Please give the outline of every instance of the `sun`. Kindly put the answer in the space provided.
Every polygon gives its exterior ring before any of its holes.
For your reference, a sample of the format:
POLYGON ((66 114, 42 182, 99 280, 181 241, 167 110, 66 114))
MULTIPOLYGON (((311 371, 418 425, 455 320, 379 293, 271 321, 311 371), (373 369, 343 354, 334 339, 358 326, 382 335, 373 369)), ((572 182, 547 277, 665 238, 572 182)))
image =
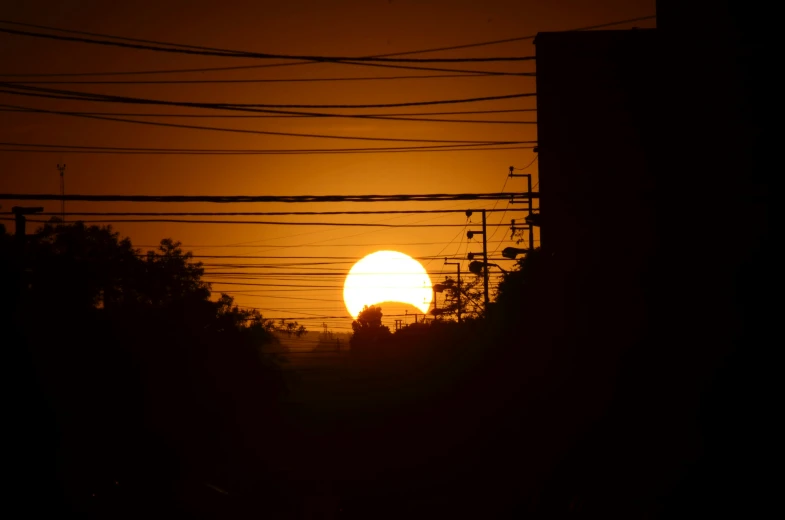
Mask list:
POLYGON ((356 318, 365 305, 373 305, 388 302, 409 303, 426 314, 430 307, 433 297, 431 281, 425 269, 419 262, 407 255, 396 251, 378 251, 364 257, 353 266, 347 275, 344 286, 344 300, 351 317, 356 318))

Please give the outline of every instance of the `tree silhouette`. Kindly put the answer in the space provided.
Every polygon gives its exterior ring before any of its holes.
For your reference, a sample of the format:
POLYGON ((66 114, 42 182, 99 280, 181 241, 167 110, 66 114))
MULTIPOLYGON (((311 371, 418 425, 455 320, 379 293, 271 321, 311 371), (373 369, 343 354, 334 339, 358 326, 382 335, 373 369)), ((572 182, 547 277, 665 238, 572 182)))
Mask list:
POLYGON ((307 333, 306 327, 298 324, 298 322, 288 322, 284 319, 280 319, 276 325, 272 325, 274 330, 279 333, 284 334, 290 337, 293 336, 300 337, 307 333))
POLYGON ((382 343, 392 335, 389 327, 382 324, 382 307, 364 306, 362 311, 358 315, 357 319, 352 322, 353 335, 351 339, 351 345, 352 349, 361 349, 382 343))
MULTIPOLYGON (((263 349, 278 342, 272 332, 280 326, 252 309, 239 308, 226 293, 214 300, 208 283, 202 281, 203 267, 174 240, 164 239, 156 250, 142 253, 110 228, 50 222, 28 237, 23 248, 6 233, 0 235, 0 259, 14 259, 2 274, 2 288, 12 311, 4 321, 4 334, 30 366, 28 379, 34 383, 21 386, 30 395, 40 391, 50 425, 35 433, 38 446, 58 446, 59 474, 48 477, 73 512, 88 513, 93 495, 106 495, 118 480, 123 501, 141 511, 163 498, 170 503, 179 499, 172 487, 182 474, 221 486, 240 486, 251 473, 261 471, 265 444, 280 442, 276 428, 280 396, 287 388, 278 366, 263 349)), ((296 334, 305 328, 285 322, 282 326, 296 334)), ((108 510, 98 517, 117 517, 118 510, 108 510)))
POLYGON ((483 282, 482 276, 475 276, 467 278, 462 278, 460 288, 457 282, 452 276, 445 276, 445 280, 441 283, 444 287, 444 302, 439 309, 438 319, 457 319, 459 304, 459 294, 461 315, 463 319, 476 319, 480 318, 484 315, 483 282))
POLYGON ((533 305, 535 301, 543 299, 544 278, 547 274, 547 260, 540 249, 537 248, 528 252, 516 262, 515 266, 504 275, 498 286, 494 306, 495 313, 503 320, 514 322, 520 319, 524 312, 524 307, 533 305))

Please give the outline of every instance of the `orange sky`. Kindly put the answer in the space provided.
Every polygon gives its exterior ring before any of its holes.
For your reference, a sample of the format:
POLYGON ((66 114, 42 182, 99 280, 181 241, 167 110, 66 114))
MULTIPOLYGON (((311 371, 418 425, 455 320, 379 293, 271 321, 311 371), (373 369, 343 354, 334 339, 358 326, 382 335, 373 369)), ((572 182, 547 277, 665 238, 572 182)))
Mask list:
MULTIPOLYGON (((72 2, 5 0, 0 7, 0 19, 127 37, 267 53, 369 56, 523 36, 543 31, 565 30, 654 14, 655 0, 560 0, 408 1, 392 0, 338 1, 200 1, 72 2)), ((261 156, 125 155, 11 153, 1 150, 0 193, 58 193, 58 163, 66 163, 66 192, 85 194, 295 195, 496 192, 504 185, 509 166, 524 167, 535 157, 531 150, 425 153, 261 156)), ((378 249, 395 249, 413 256, 465 257, 465 251, 481 251, 480 241, 468 245, 461 227, 375 228, 152 223, 114 225, 136 244, 154 244, 164 237, 179 239, 198 255, 346 256, 357 259, 378 249)), ((40 84, 35 86, 97 93, 194 102, 293 104, 389 103, 489 96, 534 92, 534 78, 512 76, 329 82, 162 85, 40 84)), ((1 80, 238 79, 373 77, 437 73, 332 64, 315 64, 224 72, 112 77, 26 78, 7 75, 197 68, 281 62, 158 53, 0 34, 1 80)), ((274 136, 167 128, 56 115, 0 112, 0 142, 91 146, 231 149, 282 149, 408 146, 415 144, 274 136)), ((412 139, 536 141, 536 125, 447 123, 317 118, 146 118, 151 121, 282 132, 412 139)), ((213 286, 236 296, 239 304, 261 308, 266 317, 294 317, 315 331, 325 322, 336 331, 346 331, 350 324, 339 287, 352 262, 325 265, 335 276, 267 277, 253 282, 312 285, 313 289, 292 291, 285 287, 213 286)), ((189 205, 68 203, 68 211, 319 211, 495 207, 493 203, 301 204, 189 205)), ((201 114, 222 112, 47 99, 0 94, 0 104, 70 111, 201 114)), ((465 224, 463 214, 446 215, 408 215, 246 217, 255 220, 465 224)), ((466 104, 334 112, 383 114, 535 108, 533 97, 466 104)), ((411 57, 473 57, 534 55, 534 45, 530 41, 419 55, 411 57)), ((441 67, 479 70, 534 72, 534 62, 433 64, 441 67)), ((520 113, 433 117, 534 121, 536 113, 520 113)), ((426 266, 435 281, 456 269, 436 259, 426 266)), ((491 238, 489 252, 508 246, 509 230, 503 227, 491 238)), ((505 191, 525 191, 524 179, 509 179, 505 191)), ((489 223, 508 222, 515 213, 489 215, 489 223)), ((59 203, 45 203, 46 211, 59 211, 59 203)), ((292 272, 297 269, 287 265, 277 271, 292 272)), ((634 25, 652 28, 653 20, 634 25)), ((15 202, 2 201, 4 212, 15 202)), ((536 174, 536 163, 526 172, 536 174)))

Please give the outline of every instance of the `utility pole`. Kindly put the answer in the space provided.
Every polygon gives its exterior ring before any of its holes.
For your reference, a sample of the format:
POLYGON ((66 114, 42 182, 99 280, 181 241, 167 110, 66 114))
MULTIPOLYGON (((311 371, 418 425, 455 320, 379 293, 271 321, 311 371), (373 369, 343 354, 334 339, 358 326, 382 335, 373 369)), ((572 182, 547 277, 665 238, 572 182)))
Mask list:
POLYGON ((66 164, 58 164, 57 167, 60 173, 60 180, 61 198, 62 196, 61 203, 61 217, 64 224, 65 222, 65 192, 64 175, 66 164))
POLYGON ((462 317, 461 288, 461 262, 448 262, 446 257, 444 263, 446 265, 457 265, 457 315, 458 323, 462 323, 462 317))
MULTIPOLYGON (((509 169, 509 177, 525 177, 527 181, 528 206, 529 216, 533 215, 533 201, 534 197, 532 191, 532 174, 513 174, 514 167, 510 166, 509 169)), ((528 230, 529 240, 529 249, 534 250, 534 231, 533 226, 530 225, 528 230)))
MULTIPOLYGON (((486 209, 481 210, 482 220, 482 231, 467 231, 467 239, 472 239, 475 234, 481 234, 483 238, 483 274, 484 296, 484 308, 487 316, 489 306, 488 269, 487 246, 487 232, 486 209)), ((467 217, 471 217, 473 211, 469 210, 465 212, 467 217)))

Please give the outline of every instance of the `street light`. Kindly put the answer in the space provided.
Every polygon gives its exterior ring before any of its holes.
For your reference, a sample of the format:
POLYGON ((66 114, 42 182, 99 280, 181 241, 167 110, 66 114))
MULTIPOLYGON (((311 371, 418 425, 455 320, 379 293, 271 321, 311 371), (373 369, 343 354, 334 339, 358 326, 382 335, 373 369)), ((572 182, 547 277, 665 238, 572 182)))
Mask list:
POLYGON ((524 254, 529 251, 526 249, 511 247, 507 247, 502 250, 502 256, 509 259, 515 259, 518 254, 524 254))
MULTIPOLYGON (((503 268, 497 264, 493 263, 489 263, 476 261, 474 261, 469 264, 469 269, 472 273, 477 275, 481 274, 485 266, 493 266, 499 268, 504 274, 508 274, 508 271, 503 268)), ((487 275, 487 267, 486 269, 486 277, 487 275)))

